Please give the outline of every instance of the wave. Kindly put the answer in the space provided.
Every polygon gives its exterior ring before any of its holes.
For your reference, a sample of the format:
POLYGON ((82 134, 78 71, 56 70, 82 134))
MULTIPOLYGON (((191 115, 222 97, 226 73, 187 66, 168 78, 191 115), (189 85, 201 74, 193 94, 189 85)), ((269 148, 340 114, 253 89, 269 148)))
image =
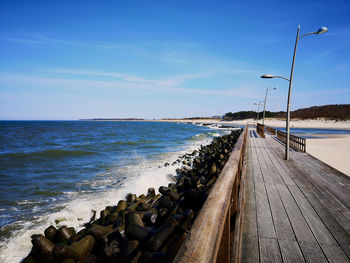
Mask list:
POLYGON ((191 140, 201 140, 207 138, 208 138, 207 134, 196 134, 195 136, 191 136, 191 140))
POLYGON ((14 160, 33 159, 31 160, 46 158, 57 158, 76 157, 90 155, 96 154, 94 153, 96 152, 89 151, 77 150, 55 149, 50 149, 48 150, 40 151, 24 153, 10 153, 0 154, 0 157, 5 160, 6 159, 14 160))
POLYGON ((104 144, 107 145, 129 145, 134 146, 146 144, 151 144, 158 143, 161 141, 152 140, 140 139, 142 140, 132 141, 118 141, 107 143, 104 144))
POLYGON ((224 134, 227 134, 231 132, 227 130, 223 130, 219 132, 218 131, 214 132, 210 132, 197 134, 195 136, 191 136, 191 140, 201 140, 208 139, 214 137, 218 137, 224 134))
MULTIPOLYGON (((0 241, 0 262, 3 260, 7 262, 19 262, 22 258, 28 254, 31 248, 31 235, 41 233, 50 225, 54 225, 58 227, 65 225, 73 226, 76 230, 82 229, 84 223, 89 221, 92 209, 98 213, 108 205, 116 205, 120 199, 124 199, 126 194, 130 192, 137 194, 137 195, 146 193, 148 187, 153 187, 157 190, 160 186, 165 185, 171 182, 170 174, 176 175, 176 168, 180 167, 180 162, 174 165, 164 166, 165 162, 172 163, 180 156, 197 149, 202 145, 210 144, 212 138, 204 134, 198 134, 197 139, 191 141, 176 151, 159 154, 157 158, 149 160, 142 156, 138 156, 136 152, 134 156, 130 156, 130 159, 138 160, 135 165, 118 166, 108 171, 108 174, 101 174, 102 179, 85 180, 80 184, 90 184, 90 190, 84 191, 63 192, 67 199, 58 203, 50 205, 53 212, 40 213, 40 215, 34 217, 29 221, 18 221, 4 227, 0 233, 5 238, 0 241), (60 219, 60 222, 56 225, 56 219, 60 219)), ((23 201, 23 205, 31 202, 29 201, 23 201)))
MULTIPOLYGON (((126 194, 130 192, 137 194, 146 193, 148 187, 158 188, 171 182, 171 174, 176 175, 175 171, 182 163, 177 163, 165 167, 164 163, 174 163, 180 156, 198 149, 202 145, 210 144, 216 133, 221 134, 225 131, 215 131, 208 128, 196 130, 197 135, 191 137, 192 133, 170 138, 170 142, 164 138, 157 140, 156 134, 151 133, 147 136, 138 137, 128 137, 129 141, 118 140, 118 138, 105 138, 101 140, 95 140, 92 145, 73 148, 73 146, 61 149, 52 149, 38 152, 13 154, 7 157, 15 158, 20 162, 25 158, 62 158, 96 154, 100 151, 105 152, 112 148, 128 148, 125 163, 124 158, 111 162, 102 159, 99 164, 90 164, 94 167, 107 165, 109 169, 98 169, 91 173, 97 176, 87 176, 77 184, 75 188, 66 188, 54 189, 50 192, 41 192, 42 188, 36 189, 41 201, 57 197, 56 201, 41 204, 33 200, 21 200, 10 206, 15 207, 31 208, 33 213, 28 213, 16 222, 6 225, 0 232, 4 239, 0 239, 0 262, 19 262, 24 256, 28 254, 32 246, 30 236, 34 234, 43 233, 44 229, 52 224, 58 227, 65 225, 74 227, 77 231, 82 228, 84 223, 89 221, 92 209, 98 213, 108 205, 116 205, 120 199, 124 199, 126 194), (162 147, 170 145, 176 145, 161 152, 157 151, 139 151, 140 148, 153 146, 162 147), (55 219, 62 219, 57 225, 55 219), (143 147, 134 147, 140 145, 143 147)), ((0 155, 2 160, 7 155, 0 155)), ((80 140, 77 145, 82 145, 80 140)))

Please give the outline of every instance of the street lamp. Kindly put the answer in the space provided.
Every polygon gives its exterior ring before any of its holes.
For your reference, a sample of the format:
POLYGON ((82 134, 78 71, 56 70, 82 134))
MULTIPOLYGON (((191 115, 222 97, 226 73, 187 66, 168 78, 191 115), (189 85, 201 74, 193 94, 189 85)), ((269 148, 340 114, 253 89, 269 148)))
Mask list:
POLYGON ((286 80, 289 81, 289 86, 287 103, 286 124, 286 130, 287 134, 286 138, 285 159, 285 160, 289 160, 289 141, 290 131, 289 127, 290 117, 290 100, 292 87, 292 83, 294 70, 295 59, 298 41, 299 40, 307 35, 314 34, 320 34, 325 33, 329 30, 325 27, 320 27, 316 32, 312 32, 305 34, 300 37, 299 38, 300 26, 299 24, 297 31, 297 34, 295 44, 292 63, 291 71, 289 79, 285 77, 281 76, 276 76, 268 74, 261 76, 261 78, 281 78, 286 80))
POLYGON ((267 86, 266 91, 264 103, 263 119, 263 123, 262 123, 264 126, 265 112, 266 106, 266 102, 267 98, 268 90, 275 90, 278 88, 276 87, 272 88, 268 88, 267 86))

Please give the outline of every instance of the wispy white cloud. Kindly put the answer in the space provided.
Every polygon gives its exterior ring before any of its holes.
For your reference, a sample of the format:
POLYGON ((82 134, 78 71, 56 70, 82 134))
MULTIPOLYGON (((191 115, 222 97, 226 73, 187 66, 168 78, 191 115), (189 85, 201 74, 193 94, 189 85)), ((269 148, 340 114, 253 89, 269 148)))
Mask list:
POLYGON ((119 51, 138 56, 146 56, 150 53, 149 52, 144 46, 127 43, 106 42, 92 42, 94 43, 88 42, 90 43, 85 43, 87 44, 95 46, 99 48, 114 50, 115 50, 119 51))
MULTIPOLYGON (((136 86, 121 82, 105 81, 82 80, 78 79, 57 78, 47 77, 41 77, 29 75, 21 74, 0 74, 0 79, 2 86, 15 87, 31 88, 52 89, 61 89, 82 90, 87 90, 98 91, 104 89, 116 89, 114 90, 123 89, 133 88, 136 86)), ((139 84, 138 88, 142 89, 144 86, 139 84)))
POLYGON ((78 90, 115 93, 116 92, 148 92, 153 91, 164 92, 172 94, 177 93, 185 94, 204 95, 231 96, 237 98, 258 98, 256 89, 260 85, 247 85, 225 90, 213 89, 203 89, 187 88, 178 86, 188 80, 200 77, 198 74, 188 74, 178 75, 163 81, 143 79, 145 80, 136 79, 138 81, 108 81, 86 80, 61 78, 43 77, 21 74, 0 74, 0 81, 4 87, 5 86, 14 88, 18 87, 32 89, 34 88, 47 90, 48 89, 56 89, 60 91, 69 89, 70 90, 78 90))
POLYGON ((11 100, 16 99, 14 100, 21 99, 26 99, 30 100, 37 99, 47 99, 51 97, 49 95, 39 94, 23 93, 23 94, 5 93, 0 93, 0 99, 9 100, 11 100))
POLYGON ((183 83, 188 80, 193 79, 205 77, 209 75, 208 73, 202 73, 182 74, 163 79, 158 80, 150 79, 143 78, 135 75, 115 72, 107 72, 92 70, 81 69, 61 68, 47 68, 49 69, 44 69, 44 71, 52 73, 64 74, 77 75, 98 76, 113 77, 120 79, 124 81, 132 83, 147 84, 162 87, 177 86, 183 83))
MULTIPOLYGON (((82 46, 99 48, 109 50, 115 50, 126 55, 149 57, 168 67, 177 68, 194 68, 202 72, 209 72, 205 74, 224 74, 233 75, 242 74, 256 76, 260 74, 259 66, 218 56, 201 43, 193 42, 158 42, 138 44, 96 41, 85 41, 49 34, 37 33, 36 32, 17 34, 21 37, 17 37, 0 38, 0 40, 31 45, 50 45, 48 44, 71 46, 82 46)), ((129 78, 125 75, 120 77, 123 78, 129 78)), ((79 73, 74 71, 74 74, 79 73)), ((83 74, 81 71, 79 74, 83 74)))
POLYGON ((59 38, 49 37, 45 35, 40 35, 39 34, 38 39, 40 39, 45 42, 51 42, 61 44, 72 44, 77 43, 79 42, 71 40, 59 38))
POLYGON ((147 56, 151 53, 146 48, 141 45, 137 45, 128 43, 106 42, 96 41, 87 41, 68 38, 60 37, 48 34, 36 33, 27 33, 25 34, 21 34, 11 37, 6 37, 0 38, 0 41, 12 42, 14 43, 30 45, 48 45, 53 44, 57 45, 80 46, 93 47, 101 49, 107 49, 114 50, 125 53, 130 55, 139 56, 147 56))
MULTIPOLYGON (((184 52, 177 50, 173 50, 160 56, 160 58, 164 64, 171 66, 175 66, 182 67, 182 66, 195 68, 201 69, 202 71, 209 72, 212 74, 241 75, 245 75, 258 76, 263 71, 259 65, 255 65, 240 61, 227 58, 224 58, 212 55, 206 52, 184 52)), ((266 69, 266 67, 263 68, 266 69)))
POLYGON ((3 41, 19 43, 24 44, 41 44, 44 42, 37 40, 21 38, 2 38, 1 40, 3 41))
POLYGON ((3 41, 14 42, 24 44, 47 44, 51 43, 64 44, 71 44, 75 43, 74 41, 61 38, 53 37, 42 34, 39 34, 35 33, 29 35, 17 37, 5 37, 0 39, 3 41))
POLYGON ((25 44, 46 44, 53 43, 60 44, 83 45, 93 46, 101 48, 109 49, 113 49, 132 52, 142 54, 146 51, 141 45, 136 45, 128 43, 107 42, 95 41, 88 41, 80 40, 69 38, 62 37, 51 34, 46 34, 33 32, 27 33, 17 34, 11 37, 4 37, 0 39, 3 41, 15 42, 25 44))

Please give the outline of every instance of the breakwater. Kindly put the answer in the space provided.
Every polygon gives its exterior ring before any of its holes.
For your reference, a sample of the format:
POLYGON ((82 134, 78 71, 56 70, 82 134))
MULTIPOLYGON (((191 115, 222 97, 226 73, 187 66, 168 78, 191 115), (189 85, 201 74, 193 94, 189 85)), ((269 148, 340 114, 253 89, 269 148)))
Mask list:
POLYGON ((33 247, 31 253, 25 258, 23 262, 170 262, 175 256, 215 182, 226 162, 242 130, 236 130, 227 135, 213 139, 212 143, 180 158, 175 162, 182 162, 184 166, 176 171, 177 175, 167 187, 161 186, 157 195, 154 188, 148 189, 147 195, 137 196, 131 193, 126 196, 125 200, 120 200, 118 204, 106 207, 100 214, 98 219, 92 217, 82 230, 76 233, 74 228, 67 226, 59 227, 49 226, 43 234, 32 235, 32 241, 33 247))

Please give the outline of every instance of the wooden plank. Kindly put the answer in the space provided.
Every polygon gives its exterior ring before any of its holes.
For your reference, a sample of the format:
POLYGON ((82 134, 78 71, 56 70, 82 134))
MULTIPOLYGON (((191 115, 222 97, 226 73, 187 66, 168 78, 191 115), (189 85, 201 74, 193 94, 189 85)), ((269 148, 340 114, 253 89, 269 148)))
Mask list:
POLYGON ((262 174, 256 152, 255 140, 256 140, 255 138, 251 138, 250 140, 251 144, 251 154, 252 166, 254 177, 254 184, 263 184, 264 182, 262 175, 262 174))
POLYGON ((317 243, 299 242, 299 245, 301 249, 306 262, 309 263, 328 263, 328 261, 320 247, 317 243))
POLYGON ((276 144, 274 145, 270 143, 269 142, 269 147, 268 147, 265 149, 268 154, 269 158, 270 158, 271 162, 274 166, 284 182, 284 184, 288 185, 289 184, 295 184, 292 178, 287 173, 282 165, 278 160, 278 158, 274 153, 274 147, 278 146, 277 142, 275 142, 276 144))
POLYGON ((284 240, 295 241, 296 239, 291 225, 287 215, 285 211, 284 207, 277 190, 275 186, 267 185, 266 184, 266 188, 271 208, 272 215, 276 233, 278 239, 280 240, 284 240))
POLYGON ((349 263, 350 261, 350 260, 345 254, 342 249, 339 248, 339 246, 337 246, 321 244, 321 246, 329 262, 333 263, 349 263))
MULTIPOLYGON (((326 189, 320 185, 316 179, 310 178, 310 175, 314 172, 307 169, 305 169, 303 176, 299 176, 297 181, 295 180, 297 183, 301 181, 303 185, 308 188, 308 191, 312 191, 313 187, 314 188, 313 192, 315 193, 318 192, 317 196, 322 199, 326 202, 328 203, 326 207, 334 212, 338 211, 338 212, 342 214, 344 216, 338 217, 341 218, 345 217, 348 223, 350 222, 350 209, 337 199, 337 197, 335 196, 326 189)), ((297 167, 295 168, 294 168, 298 174, 302 172, 303 172, 303 170, 297 167)), ((348 229, 349 226, 345 227, 348 229)))
MULTIPOLYGON (((295 182, 297 183, 301 180, 305 186, 305 187, 310 188, 315 188, 313 192, 318 191, 319 194, 317 196, 325 202, 328 204, 324 206, 328 208, 334 213, 340 213, 344 216, 338 216, 337 219, 341 221, 346 221, 345 225, 344 222, 342 224, 345 229, 349 229, 350 217, 350 209, 341 202, 331 193, 326 189, 320 185, 316 179, 310 178, 310 175, 314 173, 313 170, 310 170, 307 165, 300 164, 294 168, 288 168, 282 167, 285 169, 295 169, 295 174, 303 173, 303 176, 301 176, 294 178, 295 182), (302 169, 298 168, 298 166, 302 167, 302 169), (320 193, 323 197, 321 198, 320 193)), ((271 140, 269 140, 270 145, 275 143, 271 140)), ((276 161, 278 159, 273 159, 276 161)), ((271 153, 274 154, 274 152, 271 153)), ((300 182, 299 185, 300 188, 300 182)))
MULTIPOLYGON (((303 210, 306 211, 306 217, 316 237, 322 246, 326 243, 332 243, 331 247, 336 248, 344 252, 350 257, 350 236, 348 231, 338 223, 338 220, 342 221, 347 227, 350 220, 344 220, 344 217, 334 205, 330 204, 329 200, 324 197, 322 199, 321 193, 327 193, 327 191, 315 188, 314 184, 318 185, 317 182, 311 183, 306 179, 313 172, 312 170, 304 172, 300 167, 305 168, 306 165, 302 161, 300 165, 297 163, 289 163, 290 169, 293 169, 299 176, 295 181, 298 186, 288 185, 289 189, 294 192, 293 195, 296 200, 303 210), (337 221, 333 214, 328 211, 334 211, 339 217, 337 221), (309 204, 304 201, 301 201, 300 198, 305 198, 308 200, 309 204), (327 203, 327 206, 322 205, 321 200, 322 200, 327 203), (315 193, 319 195, 317 199, 315 193), (303 191, 304 197, 303 197, 302 193, 303 191), (339 245, 335 243, 339 243, 339 245)), ((332 195, 328 195, 328 197, 332 197, 333 201, 337 199, 332 195)), ((325 250, 330 254, 334 250, 325 250)), ((327 256, 332 258, 332 254, 328 255, 327 256)), ((342 210, 347 209, 343 207, 342 207, 342 210)), ((302 154, 298 156, 301 158, 302 154)), ((312 169, 308 166, 309 169, 312 169)), ((296 158, 297 162, 298 158, 296 158)))
MULTIPOLYGON (((344 205, 350 208, 350 197, 347 190, 350 186, 350 178, 338 171, 334 169, 323 163, 317 159, 307 154, 296 152, 290 152, 290 159, 289 164, 295 164, 295 167, 301 170, 308 170, 308 177, 316 182, 330 193, 340 200, 344 205)), ((285 151, 280 147, 276 147, 274 150, 280 153, 283 157, 285 151)))
POLYGON ((270 262, 268 263, 277 262, 283 262, 282 259, 281 254, 277 240, 278 239, 272 238, 267 238, 261 237, 259 238, 260 258, 260 262, 270 262))
POLYGON ((339 225, 339 228, 342 228, 341 232, 344 232, 349 235, 350 233, 350 219, 335 205, 328 200, 314 185, 305 183, 298 181, 297 184, 300 189, 323 220, 328 228, 339 225))
MULTIPOLYGON (((230 243, 231 255, 230 262, 241 262, 242 254, 243 236, 244 228, 243 230, 244 221, 244 217, 246 210, 246 202, 247 198, 246 195, 250 193, 247 190, 247 186, 250 186, 252 180, 248 181, 247 178, 247 172, 250 172, 248 168, 249 146, 249 141, 247 138, 244 152, 244 156, 242 164, 242 168, 240 188, 238 206, 238 210, 235 216, 235 222, 234 231, 231 231, 230 235, 231 245, 230 243)), ((233 218, 231 216, 230 223, 231 223, 233 218)), ((251 173, 249 179, 251 179, 251 173)))
POLYGON ((226 216, 224 227, 221 239, 219 242, 220 242, 217 255, 215 260, 219 262, 229 262, 230 260, 230 244, 231 246, 230 237, 230 232, 231 234, 230 227, 231 216, 230 213, 230 209, 228 209, 228 212, 226 216))
POLYGON ((335 244, 335 239, 347 255, 350 258, 350 237, 349 232, 337 221, 339 220, 343 222, 343 224, 348 225, 349 220, 345 220, 344 216, 340 213, 328 201, 326 206, 323 205, 320 200, 327 201, 327 199, 321 196, 319 191, 315 192, 317 189, 304 178, 307 178, 307 174, 300 174, 301 171, 297 171, 301 178, 295 181, 299 186, 288 185, 288 188, 293 192, 293 195, 297 202, 301 207, 302 210, 306 211, 306 217, 317 239, 322 243, 333 243, 334 247, 339 245, 335 244), (305 180, 309 187, 302 183, 305 180), (309 203, 305 203, 305 200, 299 200, 305 198, 309 203), (337 214, 338 218, 336 219, 333 213, 337 214), (319 195, 316 199, 315 193, 319 195), (330 213, 330 211, 334 212, 330 213))
POLYGON ((258 237, 257 236, 257 229, 256 206, 255 198, 254 179, 254 175, 252 171, 252 163, 251 159, 250 144, 248 150, 247 171, 245 179, 245 207, 243 215, 244 220, 243 229, 243 235, 252 236, 258 237))
POLYGON ((340 190, 344 193, 346 197, 348 196, 346 193, 347 188, 346 185, 348 185, 350 180, 350 178, 342 173, 333 168, 317 159, 312 156, 307 154, 308 155, 296 155, 295 158, 299 161, 305 165, 315 174, 321 176, 321 182, 327 186, 335 187, 336 188, 340 190), (336 177, 336 180, 333 179, 336 177))
POLYGON ((258 158, 261 171, 263 180, 265 185, 273 185, 274 183, 274 181, 271 175, 270 170, 267 166, 262 156, 261 157, 261 153, 258 149, 258 158))
POLYGON ((255 149, 257 157, 261 171, 264 183, 265 184, 274 184, 273 177, 272 179, 271 174, 268 166, 267 166, 263 156, 264 154, 264 152, 262 150, 263 146, 261 144, 262 139, 258 140, 255 140, 255 149))
POLYGON ((278 172, 276 168, 272 162, 268 154, 267 149, 270 146, 266 144, 266 140, 259 140, 258 144, 259 142, 260 147, 259 147, 261 155, 261 161, 263 161, 268 168, 269 174, 265 176, 263 173, 264 178, 268 176, 270 177, 273 184, 284 184, 284 182, 278 172))
POLYGON ((259 261, 259 250, 258 241, 256 207, 255 196, 254 177, 252 159, 252 144, 251 139, 249 139, 248 148, 247 171, 245 179, 245 203, 242 221, 243 223, 242 246, 241 258, 241 262, 250 262, 254 263, 259 261))
POLYGON ((305 260, 300 249, 298 244, 296 241, 286 240, 278 240, 280 247, 283 260, 283 262, 288 263, 298 263, 305 262, 305 260))
POLYGON ((259 255, 258 238, 256 237, 243 236, 242 249, 242 255, 241 262, 246 263, 254 263, 259 262, 259 255))
POLYGON ((265 188, 266 187, 262 184, 258 184, 260 185, 255 185, 256 203, 257 211, 257 215, 258 233, 259 237, 265 237, 276 238, 276 235, 273 222, 270 208, 265 188))
POLYGON ((343 249, 339 246, 337 242, 324 224, 320 218, 313 209, 312 207, 301 193, 299 189, 295 186, 288 186, 295 199, 299 206, 315 237, 322 248, 326 256, 329 260, 335 262, 339 262, 332 259, 340 259, 347 258, 343 250, 344 248, 350 256, 350 243, 346 243, 346 240, 340 240, 342 243, 343 249))
POLYGON ((302 214, 289 191, 286 186, 282 185, 276 185, 276 187, 280 195, 285 208, 289 219, 293 228, 293 230, 298 241, 299 242, 303 241, 307 242, 316 243, 316 241, 309 227, 302 214))
POLYGON ((299 158, 302 156, 297 156, 296 158, 302 165, 299 166, 305 166, 309 173, 309 177, 316 182, 320 186, 328 191, 344 204, 350 210, 350 197, 348 193, 348 190, 350 186, 350 178, 344 175, 338 171, 334 169, 328 169, 326 164, 322 163, 322 168, 319 167, 320 161, 311 156, 307 155, 303 158, 299 158))
MULTIPOLYGON (((344 216, 339 218, 345 217, 347 222, 350 223, 350 209, 345 206, 332 194, 326 189, 319 185, 318 180, 310 178, 310 174, 315 172, 306 165, 296 163, 294 167, 292 164, 289 165, 293 167, 285 168, 283 169, 291 169, 295 171, 295 174, 299 174, 300 176, 294 178, 296 183, 299 183, 299 188, 300 186, 300 181, 302 181, 302 184, 310 191, 314 193, 318 192, 317 197, 327 203, 326 208, 330 207, 335 210, 333 212, 339 211, 336 213, 340 213, 344 216)), ((306 155, 300 155, 301 157, 306 155)), ((348 185, 350 188, 350 183, 348 185)), ((271 144, 271 139, 270 142, 271 144)), ((344 227, 347 228, 349 227, 344 227)))
MULTIPOLYGON (((350 210, 349 205, 345 205, 344 202, 339 200, 339 194, 335 191, 332 192, 321 184, 319 181, 324 180, 323 176, 309 169, 305 170, 308 174, 308 176, 301 179, 307 180, 315 187, 329 200, 335 208, 339 211, 349 220, 350 220, 350 210)), ((350 187, 350 181, 346 186, 350 187)), ((332 180, 337 180, 335 176, 332 180)))
POLYGON ((302 194, 297 186, 294 186, 290 185, 288 187, 294 198, 305 219, 308 223, 309 226, 314 234, 315 238, 317 239, 318 243, 334 245, 338 244, 334 238, 322 221, 313 208, 307 200, 302 194))
POLYGON ((295 186, 289 186, 291 192, 293 192, 294 197, 299 204, 300 209, 304 211, 304 215, 310 226, 315 236, 318 240, 320 244, 330 244, 336 246, 339 244, 342 249, 347 255, 350 259, 350 235, 334 218, 332 214, 327 211, 325 207, 320 207, 318 202, 314 198, 310 198, 312 201, 313 207, 309 204, 299 199, 303 199, 300 189, 295 186), (315 211, 312 209, 315 207, 319 208, 315 211), (316 214, 317 210, 319 212, 316 214))
POLYGON ((347 199, 350 199, 350 194, 343 191, 349 184, 344 184, 344 178, 338 179, 337 174, 333 179, 333 183, 330 175, 325 176, 321 174, 328 170, 318 163, 314 163, 312 158, 299 152, 291 152, 291 161, 283 161, 284 148, 266 135, 266 139, 252 138, 249 153, 248 165, 252 176, 250 178, 251 186, 246 187, 246 208, 249 208, 250 214, 245 214, 251 218, 257 217, 256 221, 247 219, 248 226, 243 225, 244 231, 242 248, 243 254, 242 261, 249 262, 257 262, 259 255, 257 248, 259 248, 261 262, 312 262, 349 262, 350 254, 349 213, 347 199), (255 191, 255 200, 249 193, 255 191), (251 256, 247 257, 249 249, 253 251, 251 256), (340 189, 340 193, 336 193, 336 189, 340 189), (257 208, 254 214, 254 204, 257 208))
MULTIPOLYGON (((336 198, 336 196, 331 193, 317 182, 320 180, 325 180, 319 175, 318 174, 316 178, 312 175, 316 173, 306 164, 305 165, 301 164, 297 164, 293 167, 287 169, 294 169, 295 173, 294 180, 302 180, 305 184, 309 186, 312 185, 316 187, 322 194, 325 197, 329 200, 329 202, 333 204, 334 208, 335 209, 339 211, 346 217, 349 222, 350 220, 350 211, 348 207, 347 207, 341 202, 336 198), (303 174, 303 176, 296 176, 301 173, 303 174), (309 181, 311 183, 307 184, 305 180, 309 181), (318 176, 319 180, 317 180, 318 176)), ((290 163, 287 165, 291 165, 294 163, 290 163)), ((350 187, 350 183, 348 186, 350 187)), ((298 161, 298 157, 297 160, 295 161, 298 161)), ((270 142, 271 144, 271 139, 270 142)))

